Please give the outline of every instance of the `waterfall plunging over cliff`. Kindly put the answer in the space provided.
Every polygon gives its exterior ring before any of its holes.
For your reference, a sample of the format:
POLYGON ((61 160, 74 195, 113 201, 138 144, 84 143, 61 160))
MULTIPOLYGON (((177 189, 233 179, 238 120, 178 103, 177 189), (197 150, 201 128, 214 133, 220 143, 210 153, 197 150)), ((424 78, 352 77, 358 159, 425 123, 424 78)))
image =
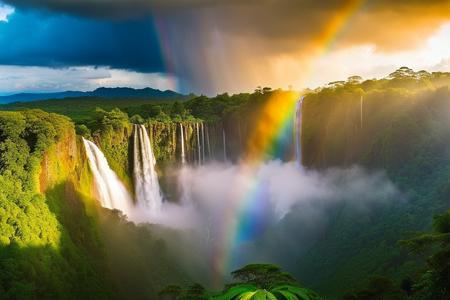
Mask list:
POLYGON ((160 211, 162 204, 162 198, 155 166, 156 162, 148 134, 144 125, 134 125, 134 151, 133 155, 134 163, 134 177, 135 193, 137 204, 146 207, 152 213, 160 211))
POLYGON ((204 164, 205 162, 205 138, 204 125, 202 121, 201 126, 201 133, 202 139, 201 137, 202 148, 201 146, 202 154, 202 160, 204 164))
POLYGON ((295 119, 294 124, 295 146, 296 161, 299 168, 302 166, 302 147, 301 143, 302 133, 302 109, 304 97, 303 95, 299 100, 296 105, 295 119))
POLYGON ((185 156, 185 148, 184 131, 183 124, 180 123, 180 130, 181 148, 181 161, 183 165, 184 165, 186 161, 185 156))
POLYGON ((199 123, 196 123, 195 126, 196 132, 197 146, 198 162, 197 160, 198 165, 200 165, 202 164, 201 149, 200 140, 200 136, 199 123))
POLYGON ((132 201, 132 199, 125 187, 114 172, 110 168, 106 158, 102 152, 94 143, 83 138, 83 142, 85 147, 90 167, 93 173, 100 202, 103 207, 111 209, 117 209, 123 212, 124 214, 129 215, 132 201))

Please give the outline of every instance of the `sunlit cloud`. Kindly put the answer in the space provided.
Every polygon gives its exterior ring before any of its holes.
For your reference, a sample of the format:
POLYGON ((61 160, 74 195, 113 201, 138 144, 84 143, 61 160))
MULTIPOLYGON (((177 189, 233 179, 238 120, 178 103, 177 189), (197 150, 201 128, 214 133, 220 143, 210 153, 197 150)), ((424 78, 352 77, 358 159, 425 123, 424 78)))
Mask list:
MULTIPOLYGON (((248 46, 248 41, 222 36, 221 45, 226 48, 219 51, 208 51, 202 55, 204 61, 213 60, 211 72, 206 82, 219 92, 230 92, 251 91, 258 86, 267 86, 286 89, 290 87, 295 89, 314 88, 336 80, 344 80, 351 75, 359 75, 366 79, 382 78, 401 66, 407 66, 417 70, 425 69, 431 71, 449 71, 450 51, 450 22, 437 27, 428 37, 424 37, 423 42, 415 46, 389 51, 372 43, 349 45, 334 48, 318 56, 312 55, 310 51, 299 50, 267 53, 262 53, 254 48, 259 48, 258 43, 252 43, 253 47, 248 46), (221 65, 221 61, 228 62, 221 65), (214 72, 217 68, 221 72, 214 72), (233 45, 229 48, 225 45, 233 45)), ((190 78, 202 78, 201 72, 209 72, 207 64, 198 69, 198 73, 194 71, 190 78)), ((200 66, 201 58, 193 58, 193 63, 200 66)), ((213 43, 208 50, 216 49, 213 43)), ((200 86, 203 81, 199 80, 200 86)))
POLYGON ((414 48, 398 50, 399 51, 383 51, 373 44, 369 44, 347 47, 335 50, 330 52, 311 63, 311 73, 301 77, 304 66, 301 60, 301 54, 293 55, 284 59, 279 59, 278 74, 300 74, 297 78, 293 77, 283 76, 285 80, 297 88, 308 87, 316 87, 335 80, 344 80, 348 77, 354 75, 360 75, 367 79, 384 77, 394 70, 402 66, 407 66, 417 70, 425 69, 431 71, 449 71, 450 51, 450 23, 446 23, 439 28, 421 44, 414 48))

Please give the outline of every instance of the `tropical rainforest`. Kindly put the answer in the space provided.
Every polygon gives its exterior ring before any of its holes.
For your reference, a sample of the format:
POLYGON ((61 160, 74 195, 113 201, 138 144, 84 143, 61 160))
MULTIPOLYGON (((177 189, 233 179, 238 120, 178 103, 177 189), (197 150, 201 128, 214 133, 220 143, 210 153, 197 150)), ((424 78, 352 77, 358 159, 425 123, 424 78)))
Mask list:
MULTIPOLYGON (((111 169, 131 195, 135 194, 136 178, 132 175, 136 164, 134 135, 137 124, 148 130, 164 201, 177 205, 184 193, 174 186, 174 168, 183 163, 199 166, 207 160, 220 161, 227 166, 240 163, 255 135, 271 131, 271 116, 264 111, 274 99, 281 101, 295 92, 259 87, 252 93, 222 94, 212 97, 192 95, 176 99, 112 99, 97 97, 67 98, 0 105, 0 299, 349 299, 450 299, 450 73, 418 71, 403 67, 382 79, 364 80, 357 75, 316 89, 302 91, 300 161, 303 169, 320 174, 339 169, 363 168, 369 172, 382 172, 397 191, 387 199, 362 207, 337 200, 323 214, 320 228, 310 228, 296 221, 297 216, 291 211, 281 217, 293 233, 286 243, 279 243, 276 248, 293 247, 289 255, 278 261, 249 261, 225 274, 218 284, 204 277, 202 264, 208 265, 206 257, 203 262, 189 261, 191 249, 184 249, 180 241, 189 239, 191 233, 152 222, 134 222, 122 211, 105 207, 98 201, 99 187, 82 140, 94 142, 104 155, 111 169)), ((289 133, 278 141, 287 147, 268 147, 261 160, 288 161, 295 159, 295 145, 289 133)), ((365 198, 373 198, 371 189, 358 194, 357 203, 366 203, 365 198)), ((258 246, 264 247, 266 241, 260 240, 258 246)), ((284 105, 277 102, 275 111, 284 105)))

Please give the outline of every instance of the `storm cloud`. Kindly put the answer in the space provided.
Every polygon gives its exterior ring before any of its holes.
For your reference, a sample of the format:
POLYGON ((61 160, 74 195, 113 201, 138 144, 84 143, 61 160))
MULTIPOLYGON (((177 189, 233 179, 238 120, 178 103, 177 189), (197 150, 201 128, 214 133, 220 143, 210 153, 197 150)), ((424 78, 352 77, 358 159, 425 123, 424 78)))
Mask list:
MULTIPOLYGON (((0 54, 0 63, 28 65, 78 65, 87 64, 130 69, 142 72, 166 72, 177 77, 180 91, 213 94, 224 92, 236 92, 249 91, 259 85, 267 85, 276 88, 297 88, 312 87, 355 74, 349 64, 348 60, 356 55, 347 55, 340 72, 323 72, 322 65, 330 62, 317 62, 326 53, 338 54, 342 50, 348 50, 362 55, 361 59, 373 62, 367 68, 371 70, 382 68, 390 72, 404 64, 414 68, 428 68, 449 57, 446 53, 437 53, 433 61, 424 63, 423 54, 418 52, 401 57, 415 57, 412 61, 401 61, 397 59, 395 64, 390 63, 386 56, 404 51, 412 51, 426 44, 428 39, 450 21, 450 2, 445 0, 400 0, 396 1, 380 0, 222 0, 109 0, 2 0, 23 14, 28 11, 40 11, 44 14, 96 23, 92 30, 80 30, 76 27, 48 26, 53 32, 56 28, 87 33, 82 40, 76 39, 72 42, 65 41, 69 47, 52 51, 31 47, 12 47, 0 54), (108 32, 98 30, 99 26, 109 26, 108 32), (374 54, 364 59, 363 53, 374 54), (319 79, 314 76, 313 72, 320 73, 319 79), (71 48, 78 53, 67 53, 71 48), (382 57, 376 62, 375 56, 382 57)), ((19 35, 10 35, 5 44, 17 45, 19 35)), ((58 40, 51 36, 46 41, 37 41, 36 45, 48 45, 47 41, 58 40)), ((379 76, 374 72, 366 71, 362 76, 379 76)), ((29 33, 36 39, 42 35, 29 33)), ((40 29, 29 25, 21 27, 40 29)), ((17 17, 12 14, 10 23, 17 17)))
POLYGON ((90 65, 99 66, 110 66, 120 69, 129 69, 144 72, 159 72, 165 70, 152 20, 107 21, 87 19, 82 19, 64 15, 53 15, 43 12, 17 11, 9 17, 8 22, 0 23, 0 65, 40 66, 57 67, 80 66, 90 65))
MULTIPOLYGON (((403 47, 406 40, 416 41, 436 25, 450 19, 450 3, 445 0, 400 0, 396 1, 380 0, 327 0, 323 1, 307 0, 259 0, 193 0, 189 1, 179 0, 109 0, 4 0, 4 2, 13 6, 23 8, 37 8, 85 16, 104 18, 138 18, 144 16, 167 17, 170 21, 170 16, 182 17, 182 23, 190 30, 188 18, 192 17, 197 18, 213 16, 212 28, 227 34, 251 37, 256 40, 270 40, 283 43, 280 47, 291 47, 289 41, 293 40, 295 45, 299 45, 298 40, 308 41, 326 27, 332 18, 350 11, 348 18, 352 18, 352 25, 345 29, 345 34, 344 42, 360 43, 369 42, 375 42, 379 47, 388 48, 403 47)), ((183 27, 178 28, 183 31, 183 27)))

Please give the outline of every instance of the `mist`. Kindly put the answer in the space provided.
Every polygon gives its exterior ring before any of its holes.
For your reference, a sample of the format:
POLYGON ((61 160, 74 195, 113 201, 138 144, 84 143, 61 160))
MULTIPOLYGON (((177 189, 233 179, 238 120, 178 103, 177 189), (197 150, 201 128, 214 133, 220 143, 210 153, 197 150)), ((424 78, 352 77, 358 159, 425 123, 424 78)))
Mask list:
POLYGON ((222 284, 231 271, 248 263, 263 262, 276 263, 288 269, 296 268, 293 265, 317 240, 325 235, 334 216, 344 210, 349 211, 356 216, 370 215, 394 201, 404 201, 404 196, 382 171, 369 171, 357 166, 346 169, 332 169, 321 171, 298 169, 295 162, 287 163, 276 160, 262 163, 256 166, 215 163, 195 167, 187 166, 177 170, 177 184, 181 192, 178 203, 165 201, 161 214, 148 219, 149 223, 154 223, 174 229, 180 233, 176 238, 164 238, 168 244, 168 251, 173 255, 178 257, 187 273, 197 281, 210 286, 222 284))

